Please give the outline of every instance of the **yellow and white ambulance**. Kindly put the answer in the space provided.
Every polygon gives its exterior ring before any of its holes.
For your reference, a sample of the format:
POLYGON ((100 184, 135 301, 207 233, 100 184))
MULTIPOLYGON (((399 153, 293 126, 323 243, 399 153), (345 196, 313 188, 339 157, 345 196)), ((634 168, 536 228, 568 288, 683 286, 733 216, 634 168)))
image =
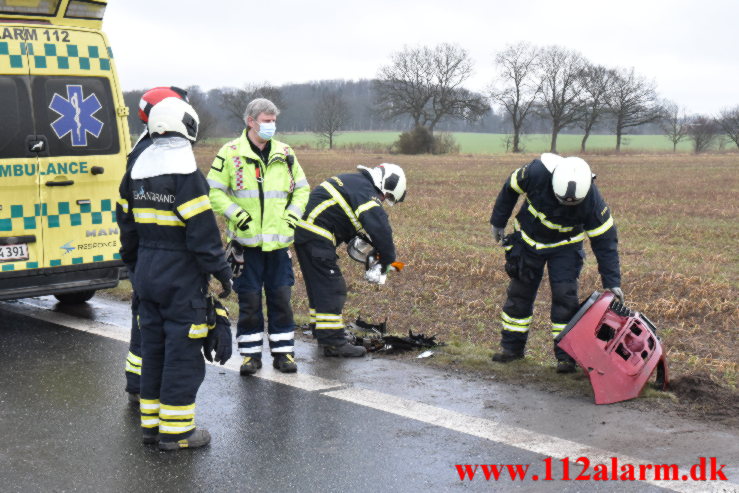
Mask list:
POLYGON ((106 0, 0 0, 0 299, 12 299, 53 293, 61 302, 76 303, 90 299, 96 290, 117 286, 123 268, 119 256, 119 235, 115 215, 115 203, 130 143, 126 108, 116 72, 112 51, 101 29, 106 0))

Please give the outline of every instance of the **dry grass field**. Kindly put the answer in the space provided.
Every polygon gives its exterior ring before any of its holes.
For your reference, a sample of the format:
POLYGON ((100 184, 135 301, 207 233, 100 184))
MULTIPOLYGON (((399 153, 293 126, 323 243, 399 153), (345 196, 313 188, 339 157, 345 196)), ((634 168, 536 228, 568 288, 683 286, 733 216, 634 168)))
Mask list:
MULTIPOLYGON (((419 332, 435 334, 449 345, 435 359, 437 364, 476 370, 500 378, 528 381, 538 379, 556 384, 548 325, 550 295, 546 277, 537 300, 526 360, 503 367, 488 360, 499 339, 498 318, 508 280, 503 268, 503 250, 492 242, 488 222, 493 202, 504 180, 513 170, 537 156, 533 155, 470 156, 410 156, 304 151, 297 154, 313 188, 332 174, 351 171, 359 164, 372 165, 387 161, 402 165, 407 170, 409 187, 406 202, 389 210, 400 260, 408 265, 401 274, 391 273, 387 284, 379 287, 363 282, 361 267, 340 253, 350 292, 346 312, 347 321, 359 314, 375 322, 387 318, 389 327, 394 333, 419 332)), ((646 154, 614 156, 594 155, 587 158, 598 177, 597 182, 614 213, 619 231, 624 292, 629 306, 648 315, 660 330, 678 395, 705 395, 707 389, 719 392, 736 406, 739 338, 739 177, 739 154, 699 155, 646 154)), ((586 247, 588 255, 581 281, 581 299, 601 288, 593 253, 586 247)), ((295 313, 299 322, 307 321, 305 290, 296 264, 295 313)), ((216 146, 197 146, 196 151, 201 168, 206 172, 216 151, 216 146)))

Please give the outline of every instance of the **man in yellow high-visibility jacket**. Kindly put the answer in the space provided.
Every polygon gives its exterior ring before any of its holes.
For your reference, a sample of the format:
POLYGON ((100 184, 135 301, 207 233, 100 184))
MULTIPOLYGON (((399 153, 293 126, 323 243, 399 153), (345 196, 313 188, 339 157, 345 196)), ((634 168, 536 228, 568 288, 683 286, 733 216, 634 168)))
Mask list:
POLYGON ((227 234, 230 244, 226 254, 234 272, 234 290, 238 293, 240 311, 237 327, 237 343, 242 356, 241 375, 252 375, 262 367, 261 357, 264 326, 262 311, 262 288, 266 295, 269 341, 274 367, 283 372, 296 372, 297 368, 294 357, 294 320, 290 302, 291 287, 294 283, 292 263, 288 248, 293 243, 295 226, 302 216, 310 193, 309 185, 292 149, 288 145, 273 139, 279 110, 271 101, 259 97, 248 104, 244 115, 247 128, 240 137, 224 145, 217 154, 207 178, 211 188, 209 196, 215 212, 224 215, 227 221, 227 234))

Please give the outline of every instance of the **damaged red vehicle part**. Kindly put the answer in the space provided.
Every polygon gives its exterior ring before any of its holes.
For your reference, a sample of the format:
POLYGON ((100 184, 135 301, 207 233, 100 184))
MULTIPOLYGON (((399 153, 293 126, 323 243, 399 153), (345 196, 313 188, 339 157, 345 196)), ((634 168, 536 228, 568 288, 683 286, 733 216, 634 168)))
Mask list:
POLYGON ((657 330, 647 317, 624 306, 609 292, 595 292, 583 303, 575 316, 555 340, 558 346, 570 355, 583 369, 590 378, 596 404, 607 404, 637 398, 656 368, 657 372, 656 388, 666 390, 669 382, 666 363, 662 346, 656 334, 657 330))

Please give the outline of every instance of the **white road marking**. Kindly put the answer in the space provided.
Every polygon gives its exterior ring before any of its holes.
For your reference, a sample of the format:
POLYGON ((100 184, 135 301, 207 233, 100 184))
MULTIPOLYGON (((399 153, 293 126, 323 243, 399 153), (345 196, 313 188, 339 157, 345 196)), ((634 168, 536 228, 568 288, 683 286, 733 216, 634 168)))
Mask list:
MULTIPOLYGON (((609 465, 612 457, 618 457, 619 464, 647 465, 651 462, 560 438, 501 423, 494 420, 471 416, 393 395, 355 387, 346 388, 346 383, 301 373, 284 374, 266 365, 255 377, 311 392, 319 391, 326 396, 443 428, 553 458, 569 458, 573 461, 579 457, 587 457, 592 465, 601 464, 609 465)), ((125 342, 129 341, 129 329, 119 326, 81 318, 20 302, 16 303, 2 303, 2 309, 55 324, 125 342)), ((645 480, 646 483, 677 492, 691 493, 739 491, 739 484, 719 481, 679 481, 645 480)), ((240 358, 235 347, 234 355, 224 366, 212 365, 217 368, 224 368, 239 372, 240 358)), ((681 465, 679 474, 685 474, 689 469, 681 465)), ((576 476, 578 471, 574 467, 572 477, 576 476)), ((653 475, 653 471, 648 471, 647 476, 653 475)))

